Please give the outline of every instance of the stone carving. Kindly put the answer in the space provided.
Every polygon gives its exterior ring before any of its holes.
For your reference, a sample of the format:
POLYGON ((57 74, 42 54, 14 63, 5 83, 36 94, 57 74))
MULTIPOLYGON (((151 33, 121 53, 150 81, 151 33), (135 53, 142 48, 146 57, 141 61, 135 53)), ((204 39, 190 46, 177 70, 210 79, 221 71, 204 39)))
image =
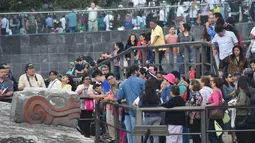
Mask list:
POLYGON ((78 132, 75 128, 71 128, 63 126, 56 126, 40 124, 19 123, 11 122, 10 119, 10 111, 11 105, 10 103, 2 102, 0 100, 0 143, 91 143, 95 142, 90 138, 86 138, 78 132))
POLYGON ((27 122, 31 124, 36 124, 57 125, 61 125, 76 128, 80 117, 80 101, 78 95, 74 92, 65 91, 59 90, 51 90, 39 88, 32 88, 19 92, 15 92, 13 98, 11 110, 11 120, 15 122, 27 122))

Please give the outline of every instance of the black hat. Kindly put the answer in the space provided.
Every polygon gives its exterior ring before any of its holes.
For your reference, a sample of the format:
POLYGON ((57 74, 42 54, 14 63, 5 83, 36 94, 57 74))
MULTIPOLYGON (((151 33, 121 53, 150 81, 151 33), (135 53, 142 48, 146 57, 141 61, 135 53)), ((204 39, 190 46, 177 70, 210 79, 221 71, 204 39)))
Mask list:
POLYGON ((26 71, 29 69, 34 69, 35 67, 33 64, 29 63, 27 65, 26 63, 25 70, 26 71))

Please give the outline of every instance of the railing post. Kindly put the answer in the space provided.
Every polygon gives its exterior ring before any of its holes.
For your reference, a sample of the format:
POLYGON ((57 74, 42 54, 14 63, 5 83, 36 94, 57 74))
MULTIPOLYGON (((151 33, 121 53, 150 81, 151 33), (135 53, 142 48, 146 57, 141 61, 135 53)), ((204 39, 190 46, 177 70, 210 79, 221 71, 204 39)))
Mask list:
POLYGON ((184 62, 185 76, 187 78, 189 78, 189 58, 190 60, 189 53, 189 47, 184 46, 184 62))
POLYGON ((95 132, 96 130, 95 135, 95 143, 101 143, 100 136, 100 120, 99 122, 100 118, 100 101, 98 101, 97 103, 96 101, 95 108, 95 120, 96 118, 95 123, 95 132))
POLYGON ((160 65, 159 64, 159 49, 157 47, 155 50, 155 65, 159 70, 160 65))
POLYGON ((201 110, 201 142, 203 143, 207 143, 207 135, 206 131, 207 127, 206 122, 206 114, 205 109, 203 110, 201 110))
POLYGON ((119 120, 119 115, 118 106, 117 105, 113 105, 113 110, 114 108, 113 112, 114 110, 114 119, 115 133, 115 141, 116 143, 120 143, 120 133, 119 126, 120 128, 119 123, 120 125, 119 120))
POLYGON ((120 70, 119 68, 120 75, 120 79, 124 78, 124 59, 122 55, 120 58, 120 70))
POLYGON ((173 48, 171 45, 169 48, 168 54, 169 52, 169 60, 168 58, 169 62, 170 70, 171 72, 174 68, 174 64, 175 64, 173 59, 174 57, 173 52, 173 48))
POLYGON ((134 50, 131 50, 131 55, 130 59, 131 65, 127 65, 130 66, 134 64, 134 50))
MULTIPOLYGON (((142 110, 138 110, 140 109, 138 107, 136 110, 136 124, 137 126, 141 126, 142 124, 142 110)), ((136 143, 141 143, 142 141, 142 137, 138 136, 136 136, 136 143)))
POLYGON ((201 57, 202 55, 201 60, 201 74, 203 75, 205 72, 205 70, 206 66, 205 68, 206 55, 205 57, 206 53, 207 53, 205 48, 207 47, 203 44, 201 44, 201 51, 200 49, 201 53, 201 57))
POLYGON ((111 60, 110 63, 110 69, 111 73, 114 73, 114 62, 113 61, 115 60, 111 60))
POLYGON ((143 66, 146 65, 147 55, 148 57, 147 52, 147 47, 143 47, 145 48, 142 48, 142 54, 143 66))

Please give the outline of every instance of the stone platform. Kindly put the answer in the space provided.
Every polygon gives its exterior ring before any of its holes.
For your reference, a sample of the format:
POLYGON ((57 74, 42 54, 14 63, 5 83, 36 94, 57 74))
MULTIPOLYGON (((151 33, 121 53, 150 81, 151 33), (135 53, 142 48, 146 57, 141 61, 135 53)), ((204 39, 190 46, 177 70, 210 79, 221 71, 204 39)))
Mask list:
POLYGON ((11 105, 10 103, 0 102, 0 143, 91 143, 95 142, 90 138, 86 138, 79 133, 75 128, 71 128, 62 126, 56 126, 40 124, 17 123, 11 122, 10 119, 10 111, 11 105))

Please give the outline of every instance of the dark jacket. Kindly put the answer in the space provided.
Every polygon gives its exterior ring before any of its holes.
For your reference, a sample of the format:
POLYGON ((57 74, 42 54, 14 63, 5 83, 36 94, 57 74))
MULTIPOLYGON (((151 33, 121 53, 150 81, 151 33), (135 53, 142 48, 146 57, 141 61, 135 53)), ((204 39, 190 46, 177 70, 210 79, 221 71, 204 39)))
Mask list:
MULTIPOLYGON (((165 117, 165 123, 169 125, 185 125, 185 111, 167 111, 165 117)), ((161 105, 166 108, 171 108, 181 106, 185 106, 185 103, 182 97, 181 96, 178 96, 171 98, 169 101, 161 105)))

